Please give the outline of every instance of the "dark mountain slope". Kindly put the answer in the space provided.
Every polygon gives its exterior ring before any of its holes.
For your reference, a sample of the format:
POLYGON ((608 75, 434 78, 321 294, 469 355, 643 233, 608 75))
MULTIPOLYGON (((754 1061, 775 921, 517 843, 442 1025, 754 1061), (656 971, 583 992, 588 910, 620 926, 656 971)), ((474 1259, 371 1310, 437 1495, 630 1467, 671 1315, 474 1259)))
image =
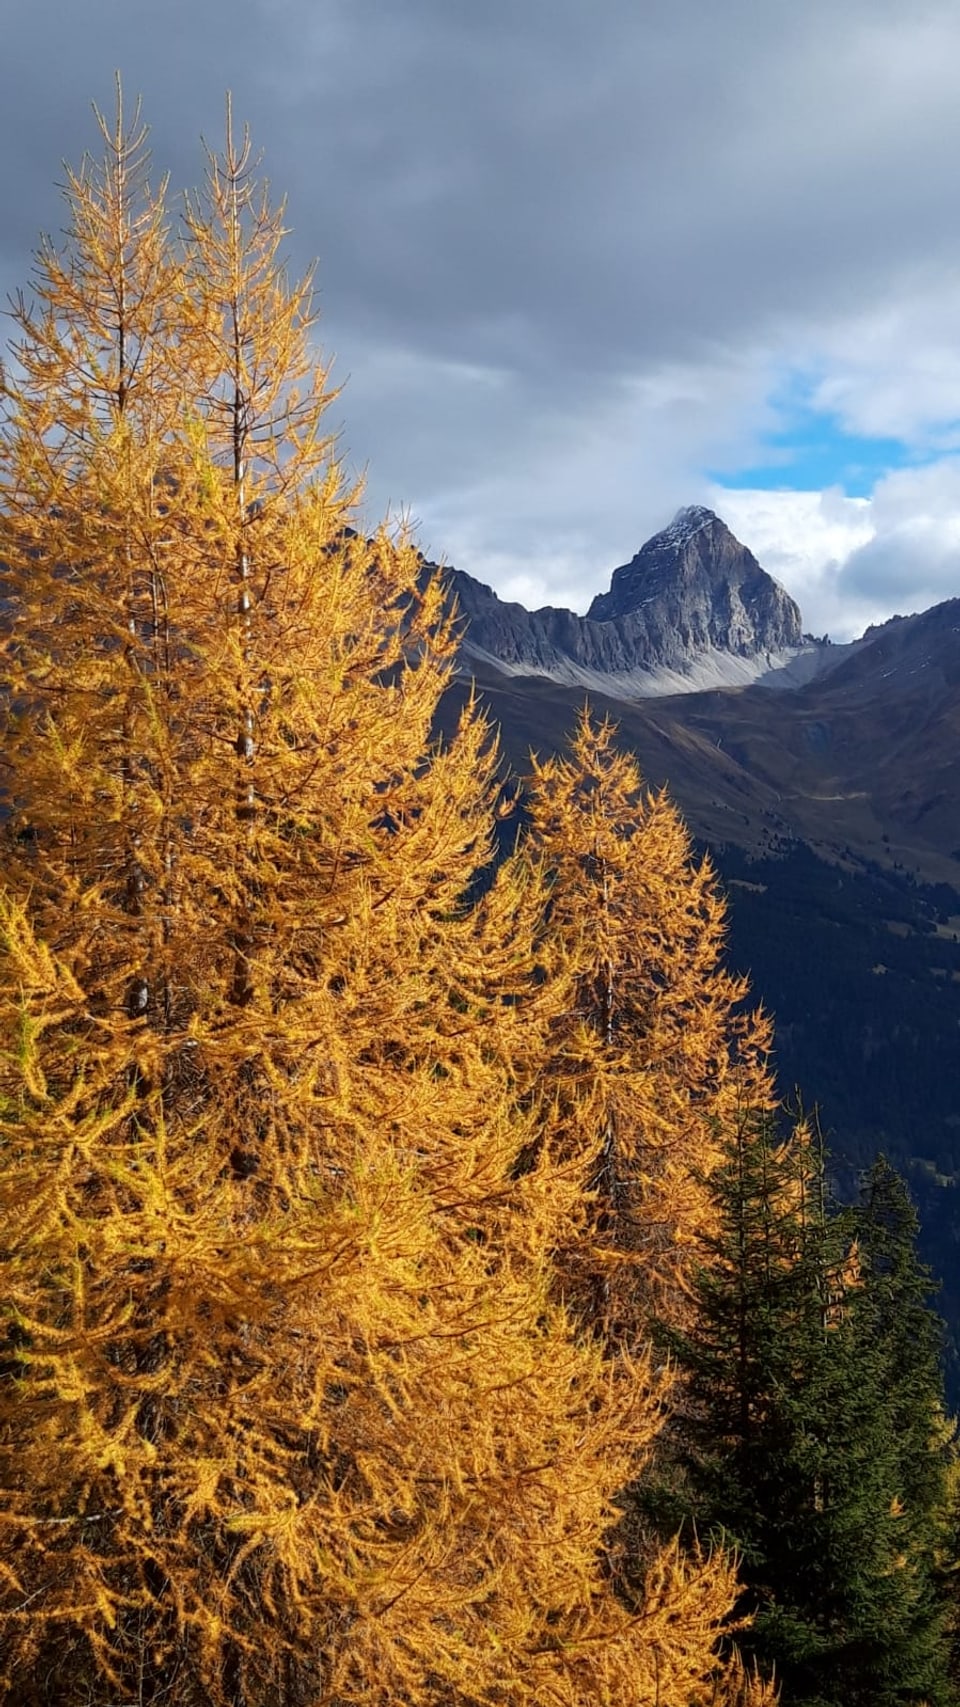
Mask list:
MULTIPOLYGON (((897 620, 869 633, 857 647, 840 649, 833 666, 794 690, 772 693, 764 687, 624 701, 612 693, 590 693, 591 702, 620 721, 624 743, 637 753, 652 784, 668 783, 695 833, 709 843, 730 843, 757 854, 784 840, 801 840, 830 859, 849 849, 863 859, 904 867, 926 880, 960 885, 960 601, 950 601, 920 616, 897 620)), ((475 661, 474 673, 502 730, 505 750, 513 767, 523 772, 530 748, 561 747, 584 692, 535 678, 507 677, 488 662, 475 661)))

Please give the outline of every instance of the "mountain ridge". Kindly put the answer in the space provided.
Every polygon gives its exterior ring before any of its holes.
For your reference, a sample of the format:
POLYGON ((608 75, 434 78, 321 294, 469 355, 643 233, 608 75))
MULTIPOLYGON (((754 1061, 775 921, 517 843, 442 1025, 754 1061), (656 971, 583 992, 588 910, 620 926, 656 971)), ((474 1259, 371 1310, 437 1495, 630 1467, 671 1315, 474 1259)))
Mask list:
POLYGON ((502 601, 473 578, 452 570, 448 580, 464 621, 459 671, 477 681, 499 721, 508 760, 523 774, 530 746, 560 749, 585 694, 617 720, 652 783, 667 783, 697 836, 763 857, 777 842, 804 842, 827 860, 842 858, 844 849, 934 883, 960 881, 960 599, 871 627, 859 640, 838 646, 803 634, 799 608, 713 512, 693 505, 682 510, 611 577, 609 592, 596 595, 585 618, 549 606, 533 613, 502 601))
POLYGON ((700 505, 681 508, 670 524, 645 543, 628 563, 613 570, 609 590, 594 597, 586 616, 548 605, 531 612, 517 602, 502 601, 493 590, 460 569, 448 571, 448 581, 465 624, 461 648, 464 660, 479 659, 510 675, 537 676, 633 699, 726 686, 743 686, 760 679, 779 686, 816 672, 825 662, 826 645, 803 634, 800 608, 715 513, 700 505))

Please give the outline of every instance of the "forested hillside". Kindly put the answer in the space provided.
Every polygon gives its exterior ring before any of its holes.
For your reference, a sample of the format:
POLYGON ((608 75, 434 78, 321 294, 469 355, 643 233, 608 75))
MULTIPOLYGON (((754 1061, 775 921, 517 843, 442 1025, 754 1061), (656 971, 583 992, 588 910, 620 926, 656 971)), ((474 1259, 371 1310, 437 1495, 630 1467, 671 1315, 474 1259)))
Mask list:
POLYGON ((733 966, 750 969, 752 983, 776 1016, 775 1063, 780 1085, 818 1103, 831 1151, 830 1171, 841 1196, 854 1197, 859 1177, 881 1150, 907 1180, 921 1214, 920 1249, 938 1278, 937 1306, 947 1322, 946 1375, 951 1407, 960 1401, 960 1052, 956 1046, 960 1016, 960 922, 955 891, 851 858, 830 866, 801 845, 791 845, 769 859, 749 860, 729 845, 718 852, 730 904, 729 958, 733 966))
POLYGON ((402 528, 365 537, 324 421, 332 393, 313 352, 311 288, 285 277, 282 222, 233 128, 179 217, 150 177, 139 112, 129 124, 101 120, 103 160, 69 176, 67 244, 39 252, 35 302, 19 301, 0 432, 3 820, 0 836, 0 1689, 21 1707, 348 1707, 743 1707, 950 1704, 956 1558, 952 1434, 940 1406, 936 1326, 903 1187, 881 1162, 856 1213, 832 1208, 811 1128, 778 1108, 768 1022, 724 963, 725 911, 717 881, 664 792, 650 792, 608 725, 582 717, 566 754, 535 767, 525 833, 497 859, 498 753, 484 714, 470 701, 445 739, 434 735, 457 644, 444 598, 402 528))

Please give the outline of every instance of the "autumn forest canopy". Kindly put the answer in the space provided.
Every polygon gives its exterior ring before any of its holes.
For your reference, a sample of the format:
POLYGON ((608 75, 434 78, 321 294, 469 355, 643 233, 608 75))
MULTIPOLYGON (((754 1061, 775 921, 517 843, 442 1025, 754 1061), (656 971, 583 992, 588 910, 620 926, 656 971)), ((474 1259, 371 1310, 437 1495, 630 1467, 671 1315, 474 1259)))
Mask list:
POLYGON ((449 740, 435 734, 457 647, 457 615, 402 525, 368 535, 325 419, 334 392, 316 355, 310 282, 286 277, 283 222, 231 117, 199 191, 178 203, 151 173, 144 126, 98 115, 101 152, 68 176, 66 242, 41 245, 0 386, 0 1698, 27 1707, 773 1707, 955 1705, 956 1464, 940 1389, 938 1328, 906 1190, 880 1157, 853 1207, 831 1204, 816 1123, 782 1110, 771 1071, 771 1024, 724 965, 724 900, 667 795, 649 791, 611 726, 583 714, 564 757, 531 762, 516 847, 497 855, 503 788, 494 729, 472 701, 449 740))

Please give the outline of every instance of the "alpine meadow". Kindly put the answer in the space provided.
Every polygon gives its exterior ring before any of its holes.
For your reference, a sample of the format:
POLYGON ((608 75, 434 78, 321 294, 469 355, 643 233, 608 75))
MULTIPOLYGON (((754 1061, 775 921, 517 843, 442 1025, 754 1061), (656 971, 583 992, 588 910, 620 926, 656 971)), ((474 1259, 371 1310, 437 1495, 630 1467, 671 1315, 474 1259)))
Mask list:
POLYGON ((879 1162, 860 1208, 833 1208, 809 1128, 779 1110, 769 1059, 771 1026, 724 967, 724 900, 667 796, 650 792, 610 726, 583 713, 566 758, 532 762, 516 844, 502 854, 503 775, 494 729, 473 696, 448 738, 436 733, 457 650, 458 614, 402 524, 369 535, 325 421, 335 392, 315 352, 311 281, 286 278, 283 221, 231 116, 199 190, 175 206, 118 94, 115 119, 98 114, 100 155, 68 175, 65 244, 42 243, 2 380, 0 479, 0 1693, 29 1707, 790 1707, 955 1705, 956 1467, 937 1371, 937 1327, 904 1188, 879 1162))

